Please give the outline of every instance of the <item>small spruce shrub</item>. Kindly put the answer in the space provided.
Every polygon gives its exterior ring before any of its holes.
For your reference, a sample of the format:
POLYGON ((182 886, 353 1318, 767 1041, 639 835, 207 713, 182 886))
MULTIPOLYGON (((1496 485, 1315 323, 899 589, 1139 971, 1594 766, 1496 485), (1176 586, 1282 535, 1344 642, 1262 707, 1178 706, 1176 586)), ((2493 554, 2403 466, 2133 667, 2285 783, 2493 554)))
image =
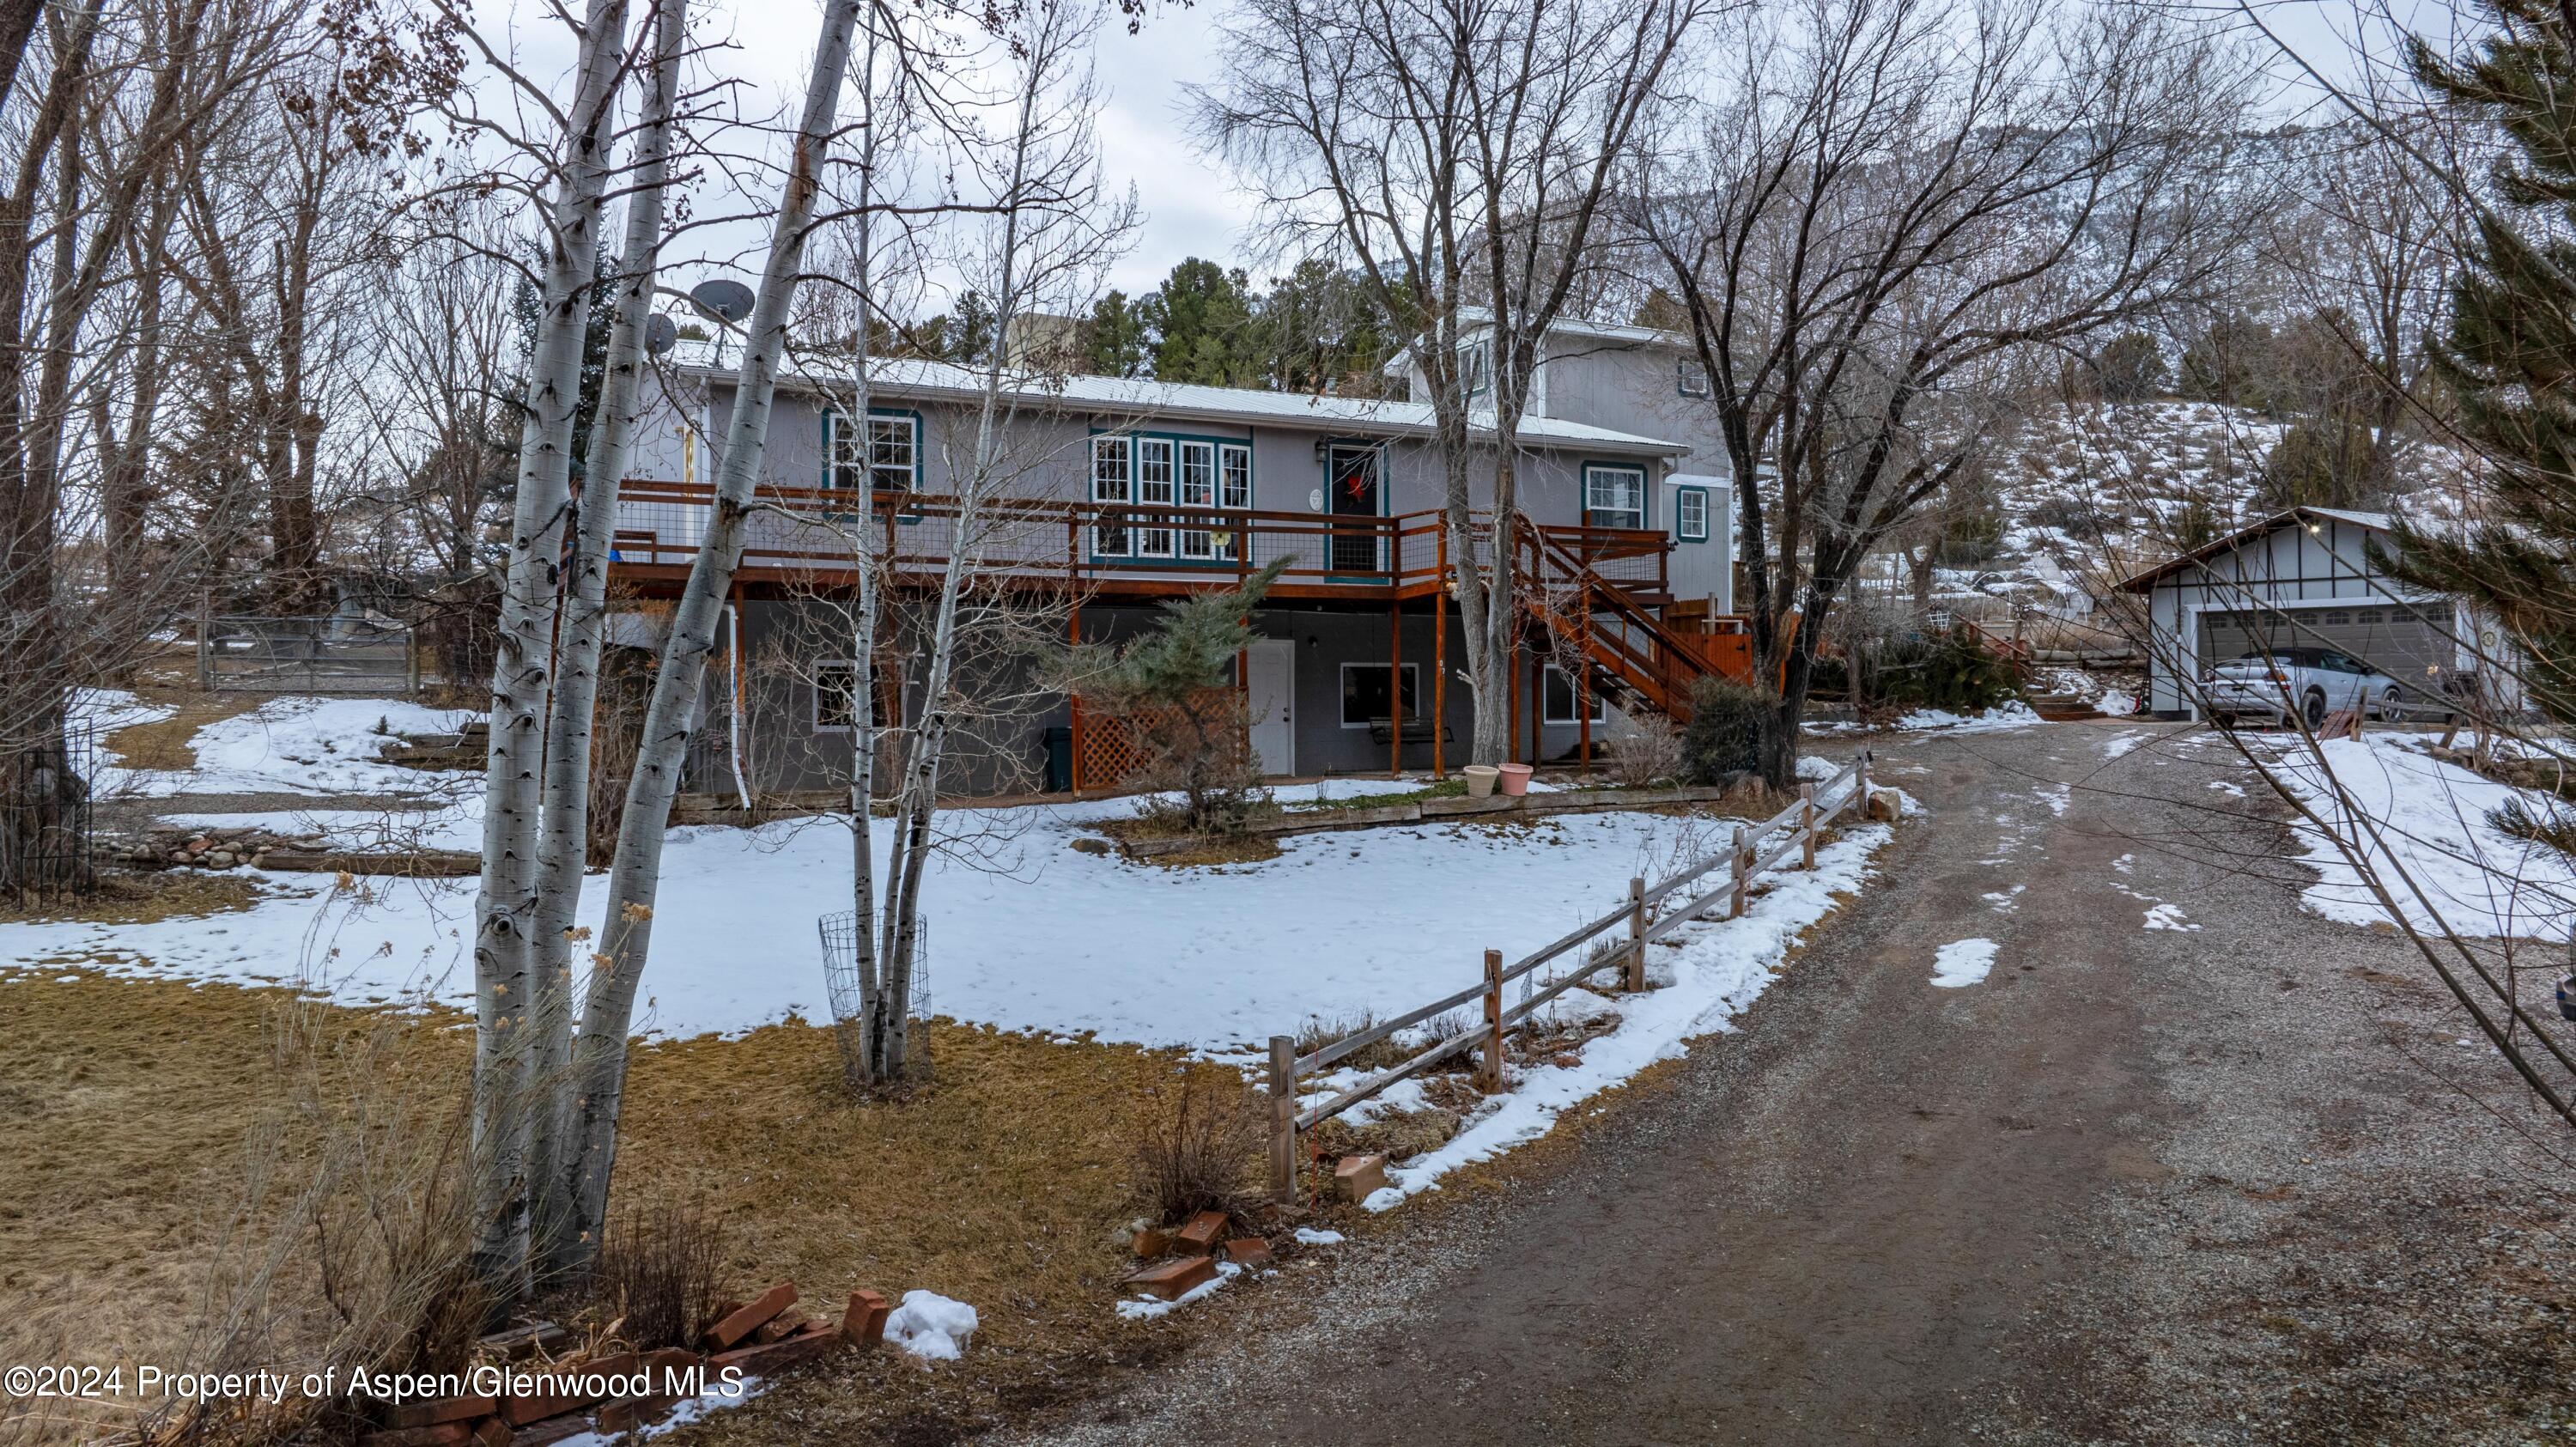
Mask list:
POLYGON ((1758 769, 1764 728, 1779 706, 1779 700, 1766 690, 1713 678, 1703 678, 1693 687, 1691 719, 1680 734, 1681 778, 1691 785, 1721 785, 1733 776, 1758 769))

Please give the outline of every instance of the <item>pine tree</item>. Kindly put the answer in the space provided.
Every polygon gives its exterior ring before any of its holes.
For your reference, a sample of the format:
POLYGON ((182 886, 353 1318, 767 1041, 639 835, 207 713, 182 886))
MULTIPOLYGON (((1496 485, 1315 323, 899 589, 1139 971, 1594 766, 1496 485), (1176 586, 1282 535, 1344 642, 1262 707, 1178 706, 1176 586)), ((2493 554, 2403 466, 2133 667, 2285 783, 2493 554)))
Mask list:
POLYGON ((1213 262, 1193 257, 1176 264, 1159 290, 1139 303, 1154 331, 1153 376, 1164 382, 1240 387, 1260 386, 1260 348, 1249 278, 1241 269, 1229 271, 1213 262))
POLYGON ((1091 374, 1123 378, 1143 375, 1151 355, 1149 323, 1143 300, 1131 301, 1123 291, 1112 290, 1095 304, 1084 333, 1084 362, 1091 374))
POLYGON ((2455 107, 2502 126, 2518 158, 2495 169, 2501 207, 2480 207, 2477 233, 2454 288, 2454 319, 2432 362, 2459 402, 2459 431, 2477 445, 2485 465, 2483 516, 2460 530, 2403 529, 2393 570, 2408 582, 2458 595, 2498 621, 2520 646, 2529 700, 2556 721, 2576 720, 2576 243, 2563 238, 2576 216, 2576 116, 2563 103, 2576 86, 2576 33, 2561 9, 2535 0, 2488 0, 2500 27, 2469 64, 2454 67, 2418 41, 2412 57, 2418 77, 2455 107))

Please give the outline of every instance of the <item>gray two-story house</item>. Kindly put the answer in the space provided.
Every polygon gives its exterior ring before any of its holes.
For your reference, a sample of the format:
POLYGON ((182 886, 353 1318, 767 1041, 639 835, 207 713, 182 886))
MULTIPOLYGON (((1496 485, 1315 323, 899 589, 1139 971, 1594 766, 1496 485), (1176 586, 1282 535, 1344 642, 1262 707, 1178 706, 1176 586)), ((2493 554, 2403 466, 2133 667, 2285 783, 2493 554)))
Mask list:
MULTIPOLYGON (((1597 516, 1645 517, 1643 525, 1663 527, 1676 542, 1668 570, 1682 616, 1704 604, 1715 616, 1733 613, 1733 476, 1704 368, 1686 335, 1640 326, 1561 319, 1548 328, 1531 384, 1529 415, 1532 420, 1572 420, 1672 442, 1685 449, 1676 466, 1640 499, 1611 495, 1587 499, 1587 511, 1597 516)), ((1459 340, 1470 388, 1492 372, 1490 333, 1471 314, 1459 340)), ((1428 385, 1421 367, 1408 360, 1394 364, 1414 401, 1428 400, 1428 385)))
MULTIPOLYGON (((1444 470, 1427 404, 1030 373, 1006 383, 984 476, 987 497, 968 542, 985 601, 1015 599, 1065 638, 1117 641, 1151 627, 1161 600, 1226 587, 1275 560, 1286 560, 1236 670, 1254 756, 1274 776, 1456 766, 1473 723, 1453 587, 1460 567, 1441 519, 1444 470)), ((864 427, 850 418, 854 387, 818 363, 783 377, 773 406, 762 483, 709 706, 728 713, 692 761, 693 788, 787 790, 832 787, 846 768, 853 728, 919 707, 894 685, 957 546, 959 498, 976 465, 982 374, 936 361, 881 360, 871 365, 864 427), (870 549, 884 560, 893 637, 870 671, 833 644, 853 588, 861 489, 870 501, 870 549)), ((1621 707, 1671 709, 1725 651, 1699 620, 1727 610, 1723 487, 1686 481, 1687 442, 1553 413, 1523 426, 1519 462, 1520 568, 1534 579, 1512 703, 1516 756, 1541 759, 1587 750, 1621 707)), ((614 580, 644 619, 684 581, 712 500, 713 449, 727 432, 736 374, 725 358, 698 348, 663 359, 660 401, 620 489, 614 580)), ((998 661, 982 695, 1007 701, 961 724, 954 777, 962 793, 1116 786, 1134 760, 1119 724, 1043 688, 1033 668, 998 661)), ((1585 385, 1587 358, 1569 354, 1554 379, 1567 390, 1585 385)))

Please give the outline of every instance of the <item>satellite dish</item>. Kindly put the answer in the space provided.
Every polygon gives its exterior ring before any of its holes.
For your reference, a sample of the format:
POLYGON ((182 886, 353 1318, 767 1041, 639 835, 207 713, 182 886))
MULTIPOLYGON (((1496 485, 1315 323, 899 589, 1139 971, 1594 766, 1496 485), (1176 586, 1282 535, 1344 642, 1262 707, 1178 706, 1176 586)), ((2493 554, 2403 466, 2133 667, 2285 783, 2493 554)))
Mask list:
POLYGON ((644 344, 650 355, 659 356, 668 354, 675 346, 678 336, 677 326, 667 314, 657 312, 650 315, 645 323, 644 344))
POLYGON ((729 323, 737 323, 750 316, 754 303, 754 295, 746 285, 727 279, 716 279, 701 283, 689 292, 691 301, 705 313, 729 323))

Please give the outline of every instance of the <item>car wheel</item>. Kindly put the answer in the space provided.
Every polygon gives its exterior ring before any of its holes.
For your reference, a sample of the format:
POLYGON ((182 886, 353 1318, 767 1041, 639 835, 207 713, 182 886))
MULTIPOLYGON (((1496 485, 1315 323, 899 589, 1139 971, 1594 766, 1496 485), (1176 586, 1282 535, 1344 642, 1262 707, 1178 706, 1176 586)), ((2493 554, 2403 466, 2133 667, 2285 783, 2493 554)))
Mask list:
POLYGON ((2308 726, 2312 730, 2322 726, 2326 712, 2325 696, 2322 690, 2312 688, 2306 693, 2303 712, 2308 726))
POLYGON ((2384 690, 2380 698, 2379 717, 2383 720, 2397 719, 2402 709, 2402 702, 2399 688, 2393 684, 2384 690))

